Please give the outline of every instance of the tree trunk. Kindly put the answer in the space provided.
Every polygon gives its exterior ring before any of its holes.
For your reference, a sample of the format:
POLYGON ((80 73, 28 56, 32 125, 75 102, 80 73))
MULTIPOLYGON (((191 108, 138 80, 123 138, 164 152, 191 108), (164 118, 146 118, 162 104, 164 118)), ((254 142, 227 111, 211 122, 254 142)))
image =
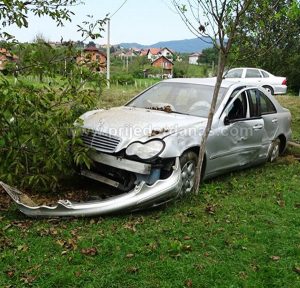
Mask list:
POLYGON ((219 51, 217 74, 217 78, 215 87, 212 100, 207 123, 206 127, 201 140, 199 153, 196 172, 194 190, 196 194, 198 194, 200 185, 201 177, 203 166, 204 158, 206 147, 207 139, 211 129, 213 118, 214 115, 219 92, 221 85, 223 77, 223 74, 226 62, 226 56, 225 52, 221 49, 219 51))

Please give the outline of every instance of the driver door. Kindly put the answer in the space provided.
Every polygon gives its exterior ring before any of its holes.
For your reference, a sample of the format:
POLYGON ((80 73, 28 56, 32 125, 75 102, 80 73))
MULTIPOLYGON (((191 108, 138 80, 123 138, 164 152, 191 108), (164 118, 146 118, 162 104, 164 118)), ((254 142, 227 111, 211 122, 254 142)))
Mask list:
POLYGON ((208 140, 207 153, 210 158, 210 172, 220 172, 247 165, 256 160, 259 156, 259 152, 261 148, 264 128, 264 122, 262 117, 250 117, 249 106, 246 88, 237 93, 229 102, 226 106, 218 122, 218 126, 208 140))

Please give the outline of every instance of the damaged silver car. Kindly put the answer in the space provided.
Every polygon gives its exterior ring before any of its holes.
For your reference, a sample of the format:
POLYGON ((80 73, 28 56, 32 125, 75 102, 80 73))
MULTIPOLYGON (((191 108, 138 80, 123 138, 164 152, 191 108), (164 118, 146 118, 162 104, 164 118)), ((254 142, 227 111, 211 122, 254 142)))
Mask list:
MULTIPOLYGON (((83 123, 81 137, 84 145, 91 148, 89 155, 93 163, 90 170, 84 169, 79 170, 81 175, 106 184, 120 190, 119 194, 104 200, 97 200, 81 203, 76 203, 66 200, 61 200, 54 206, 40 206, 21 200, 24 194, 1 183, 18 205, 22 212, 30 216, 90 216, 132 211, 157 206, 191 192, 193 188, 200 141, 206 125, 216 80, 208 79, 170 79, 158 83, 140 94, 123 106, 109 109, 89 111, 80 117, 83 123)), ((204 180, 229 171, 255 165, 269 160, 273 161, 284 151, 291 136, 291 113, 277 102, 275 98, 264 89, 241 83, 234 83, 224 80, 221 87, 211 130, 207 144, 202 177, 204 180)))

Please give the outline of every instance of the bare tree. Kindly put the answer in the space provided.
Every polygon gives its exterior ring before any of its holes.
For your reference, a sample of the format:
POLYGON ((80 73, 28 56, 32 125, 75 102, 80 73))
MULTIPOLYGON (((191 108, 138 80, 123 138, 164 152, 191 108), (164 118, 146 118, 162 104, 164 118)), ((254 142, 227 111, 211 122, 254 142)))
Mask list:
POLYGON ((212 100, 207 123, 204 133, 201 139, 200 148, 198 159, 194 189, 197 195, 199 190, 201 175, 207 140, 212 124, 219 92, 222 81, 225 65, 237 32, 241 24, 242 17, 246 12, 253 0, 181 0, 171 0, 173 5, 176 9, 182 20, 190 31, 196 36, 200 38, 204 41, 210 41, 218 50, 218 57, 217 78, 212 100))

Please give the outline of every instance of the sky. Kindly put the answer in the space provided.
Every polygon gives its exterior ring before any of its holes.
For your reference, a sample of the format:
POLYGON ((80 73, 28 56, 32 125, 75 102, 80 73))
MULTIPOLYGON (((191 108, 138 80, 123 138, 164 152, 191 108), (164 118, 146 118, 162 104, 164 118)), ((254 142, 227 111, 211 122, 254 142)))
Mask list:
MULTIPOLYGON (((65 40, 82 40, 81 36, 77 29, 76 25, 80 24, 87 19, 86 15, 93 15, 94 19, 103 19, 109 13, 112 15, 110 28, 111 34, 111 44, 118 44, 124 42, 136 42, 140 44, 149 45, 162 41, 190 39, 195 38, 182 21, 169 0, 90 0, 83 0, 84 4, 73 8, 75 15, 71 23, 66 23, 64 27, 57 27, 53 21, 47 17, 40 18, 29 15, 29 28, 20 28, 12 27, 6 30, 14 35, 20 42, 29 42, 33 40, 37 34, 42 34, 46 40, 53 41, 60 41, 61 37, 65 40), (117 14, 113 15, 116 10, 117 14)), ((94 41, 98 44, 107 44, 107 36, 106 27, 104 27, 103 38, 94 41)))

